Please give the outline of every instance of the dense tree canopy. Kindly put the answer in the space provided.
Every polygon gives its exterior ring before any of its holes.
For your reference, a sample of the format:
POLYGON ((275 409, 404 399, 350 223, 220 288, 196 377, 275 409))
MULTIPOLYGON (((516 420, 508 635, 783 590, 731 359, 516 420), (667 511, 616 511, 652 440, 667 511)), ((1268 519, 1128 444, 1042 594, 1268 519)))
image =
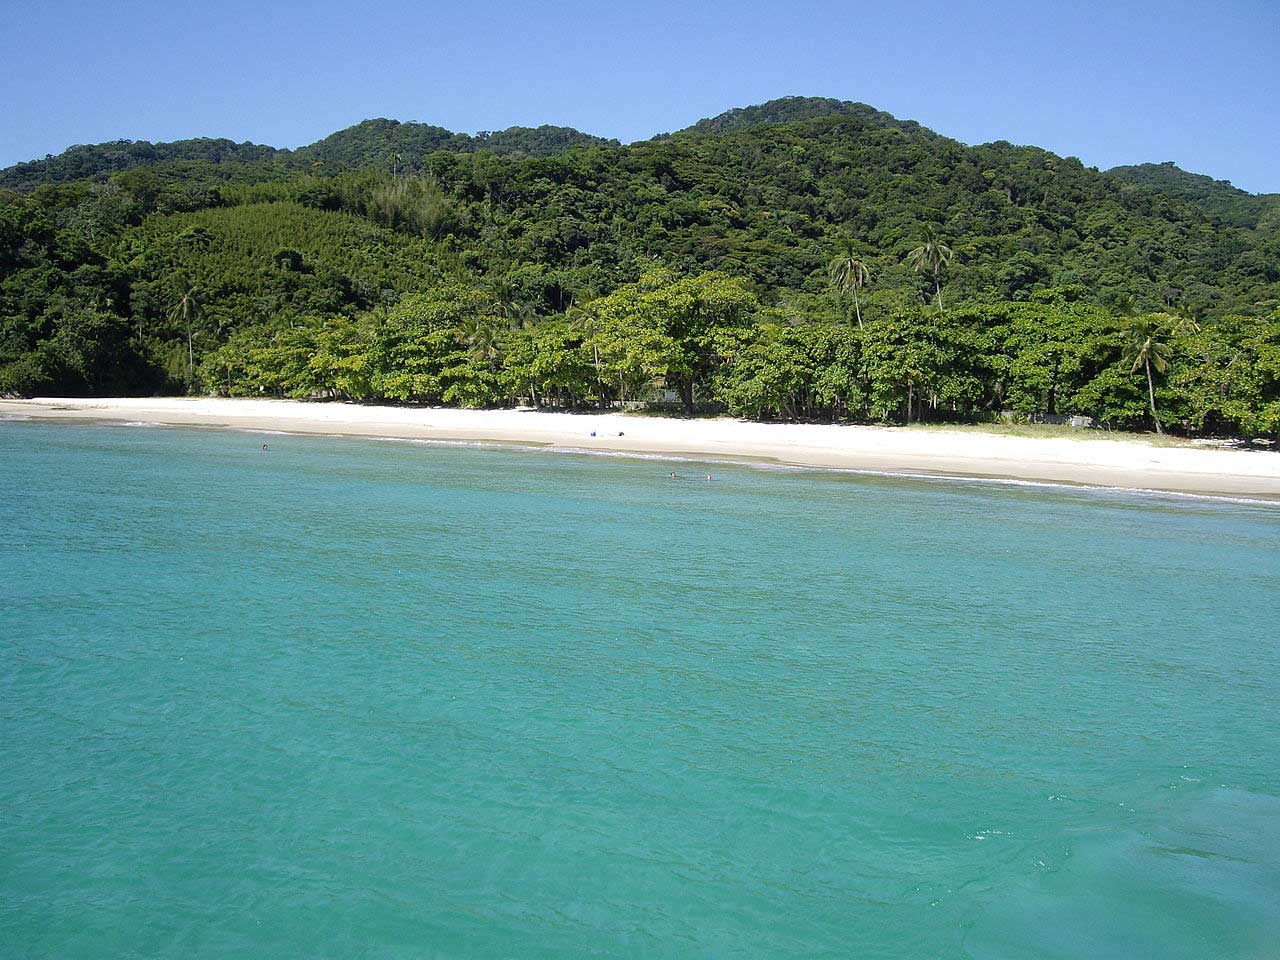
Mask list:
POLYGON ((587 405, 666 397, 686 410, 702 406, 753 417, 903 420, 1082 414, 1107 424, 1196 432, 1275 436, 1280 427, 1280 212, 1273 200, 1160 167, 1103 173, 1039 149, 999 143, 968 147, 860 104, 790 98, 706 121, 685 132, 624 147, 561 128, 522 128, 469 138, 424 125, 371 120, 297 152, 196 140, 199 149, 153 153, 118 143, 0 173, 25 192, 0 192, 0 392, 120 393, 187 390, 484 405, 526 402, 587 405), (1134 339, 1142 328, 1152 333, 1144 359, 1135 363, 1134 339))
POLYGON ((198 162, 216 164, 273 163, 277 166, 298 169, 328 166, 336 170, 375 167, 394 170, 396 157, 406 168, 416 168, 424 157, 436 151, 465 152, 483 151, 516 157, 547 156, 576 146, 594 144, 617 145, 616 141, 589 135, 571 128, 546 125, 535 128, 519 127, 470 135, 427 124, 381 119, 367 120, 296 150, 210 138, 197 138, 164 143, 125 140, 93 145, 76 145, 58 155, 14 165, 0 171, 0 189, 29 190, 39 186, 95 178, 138 167, 177 162, 198 162))

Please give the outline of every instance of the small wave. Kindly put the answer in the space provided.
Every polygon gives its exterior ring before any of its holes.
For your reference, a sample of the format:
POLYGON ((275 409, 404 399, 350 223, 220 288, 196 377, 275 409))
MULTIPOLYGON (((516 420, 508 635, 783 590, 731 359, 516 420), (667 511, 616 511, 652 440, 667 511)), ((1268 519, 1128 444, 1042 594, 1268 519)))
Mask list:
POLYGON ((868 468, 821 466, 708 455, 687 455, 679 453, 609 450, 578 446, 526 444, 482 441, 372 437, 380 441, 511 450, 529 450, 574 455, 680 463, 695 463, 737 466, 766 471, 850 475, 954 484, 987 485, 1049 489, 1119 496, 1137 496, 1158 499, 1186 500, 1280 508, 1280 500, 1200 493, 1015 478, 929 473, 868 468))
POLYGON ((1274 508, 1280 507, 1280 500, 1152 489, 1002 477, 930 473, 869 468, 837 467, 754 460, 746 458, 683 455, 670 453, 605 450, 582 447, 553 446, 544 449, 550 452, 633 459, 730 465, 768 471, 804 473, 837 474, 957 484, 988 485, 1050 489, 1127 496, 1137 496, 1262 506, 1274 508))
MULTIPOLYGON (((787 465, 791 469, 806 472, 829 473, 956 483, 1054 489, 1131 496, 1184 499, 1274 507, 1280 507, 1280 500, 1167 490, 1015 478, 944 474, 847 467, 828 467, 808 465, 787 465)), ((748 461, 742 461, 743 465, 758 466, 748 461)))
POLYGON ((361 438, 381 442, 433 446, 457 447, 479 449, 512 450, 528 449, 527 446, 515 443, 505 443, 497 441, 479 441, 424 438, 408 438, 381 436, 369 436, 361 438))
POLYGON ((728 463, 736 465, 749 466, 755 465, 749 461, 721 460, 705 457, 682 456, 678 454, 635 451, 603 450, 589 448, 568 446, 552 446, 545 448, 547 452, 570 454, 581 454, 599 457, 685 463, 728 463))
POLYGON ((154 428, 163 427, 164 424, 157 422, 141 420, 131 420, 129 421, 123 421, 118 423, 119 426, 130 427, 137 427, 154 428))
POLYGON ((0 414, 0 421, 28 421, 32 419, 31 416, 18 414, 0 414))

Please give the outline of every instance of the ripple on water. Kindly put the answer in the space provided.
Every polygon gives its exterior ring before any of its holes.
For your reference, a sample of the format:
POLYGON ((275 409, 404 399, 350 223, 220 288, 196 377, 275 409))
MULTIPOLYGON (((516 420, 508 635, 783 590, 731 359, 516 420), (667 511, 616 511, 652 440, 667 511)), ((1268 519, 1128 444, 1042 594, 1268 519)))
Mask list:
POLYGON ((1066 852, 1054 867, 1032 872, 997 891, 973 920, 964 941, 966 952, 977 960, 1001 960, 1025 957, 1104 960, 1157 956, 1166 960, 1201 960, 1206 957, 1262 957, 1275 948, 1280 919, 1280 797, 1224 787, 1184 789, 1153 798, 1149 810, 1119 828, 1100 816, 1062 836, 1066 852))

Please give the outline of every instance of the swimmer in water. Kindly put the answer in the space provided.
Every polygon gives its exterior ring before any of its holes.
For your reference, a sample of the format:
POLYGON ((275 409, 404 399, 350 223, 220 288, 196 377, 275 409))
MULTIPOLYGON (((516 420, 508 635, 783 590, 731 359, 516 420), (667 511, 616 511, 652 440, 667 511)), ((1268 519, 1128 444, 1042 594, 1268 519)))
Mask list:
POLYGON ((708 481, 712 481, 712 476, 709 474, 707 474, 705 479, 708 481))
POLYGON ((263 452, 269 451, 268 450, 268 445, 267 443, 263 443, 261 448, 263 452))

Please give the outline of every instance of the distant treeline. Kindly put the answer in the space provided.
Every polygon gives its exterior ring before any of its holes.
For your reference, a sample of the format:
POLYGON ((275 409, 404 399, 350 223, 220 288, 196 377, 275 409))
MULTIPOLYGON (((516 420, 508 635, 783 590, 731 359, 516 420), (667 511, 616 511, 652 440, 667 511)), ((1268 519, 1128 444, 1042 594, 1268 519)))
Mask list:
POLYGON ((717 273, 683 279, 658 271, 558 316, 521 326, 519 308, 499 290, 443 285, 389 308, 243 329, 203 358, 194 376, 200 390, 225 394, 339 398, 487 407, 523 402, 578 407, 654 398, 654 384, 664 384, 687 411, 706 405, 749 418, 864 421, 985 420, 1004 409, 1027 414, 1085 413, 1108 425, 1134 427, 1154 424, 1153 413, 1183 432, 1275 437, 1280 428, 1280 319, 1222 318, 1206 326, 1175 315, 1120 317, 1084 302, 1082 288, 1051 288, 1022 303, 965 302, 943 311, 903 298, 877 298, 876 317, 859 325, 830 318, 820 301, 764 308, 743 282, 717 273))
POLYGON ((505 156, 524 157, 548 156, 581 145, 617 143, 560 126, 518 127, 470 135, 427 124, 376 119, 364 121, 295 151, 221 138, 198 138, 162 143, 124 140, 92 145, 76 145, 57 155, 18 164, 0 171, 0 188, 26 192, 38 187, 103 176, 139 167, 178 162, 214 164, 270 163, 283 169, 353 169, 390 166, 392 173, 414 169, 421 158, 438 151, 465 153, 483 151, 505 156))

